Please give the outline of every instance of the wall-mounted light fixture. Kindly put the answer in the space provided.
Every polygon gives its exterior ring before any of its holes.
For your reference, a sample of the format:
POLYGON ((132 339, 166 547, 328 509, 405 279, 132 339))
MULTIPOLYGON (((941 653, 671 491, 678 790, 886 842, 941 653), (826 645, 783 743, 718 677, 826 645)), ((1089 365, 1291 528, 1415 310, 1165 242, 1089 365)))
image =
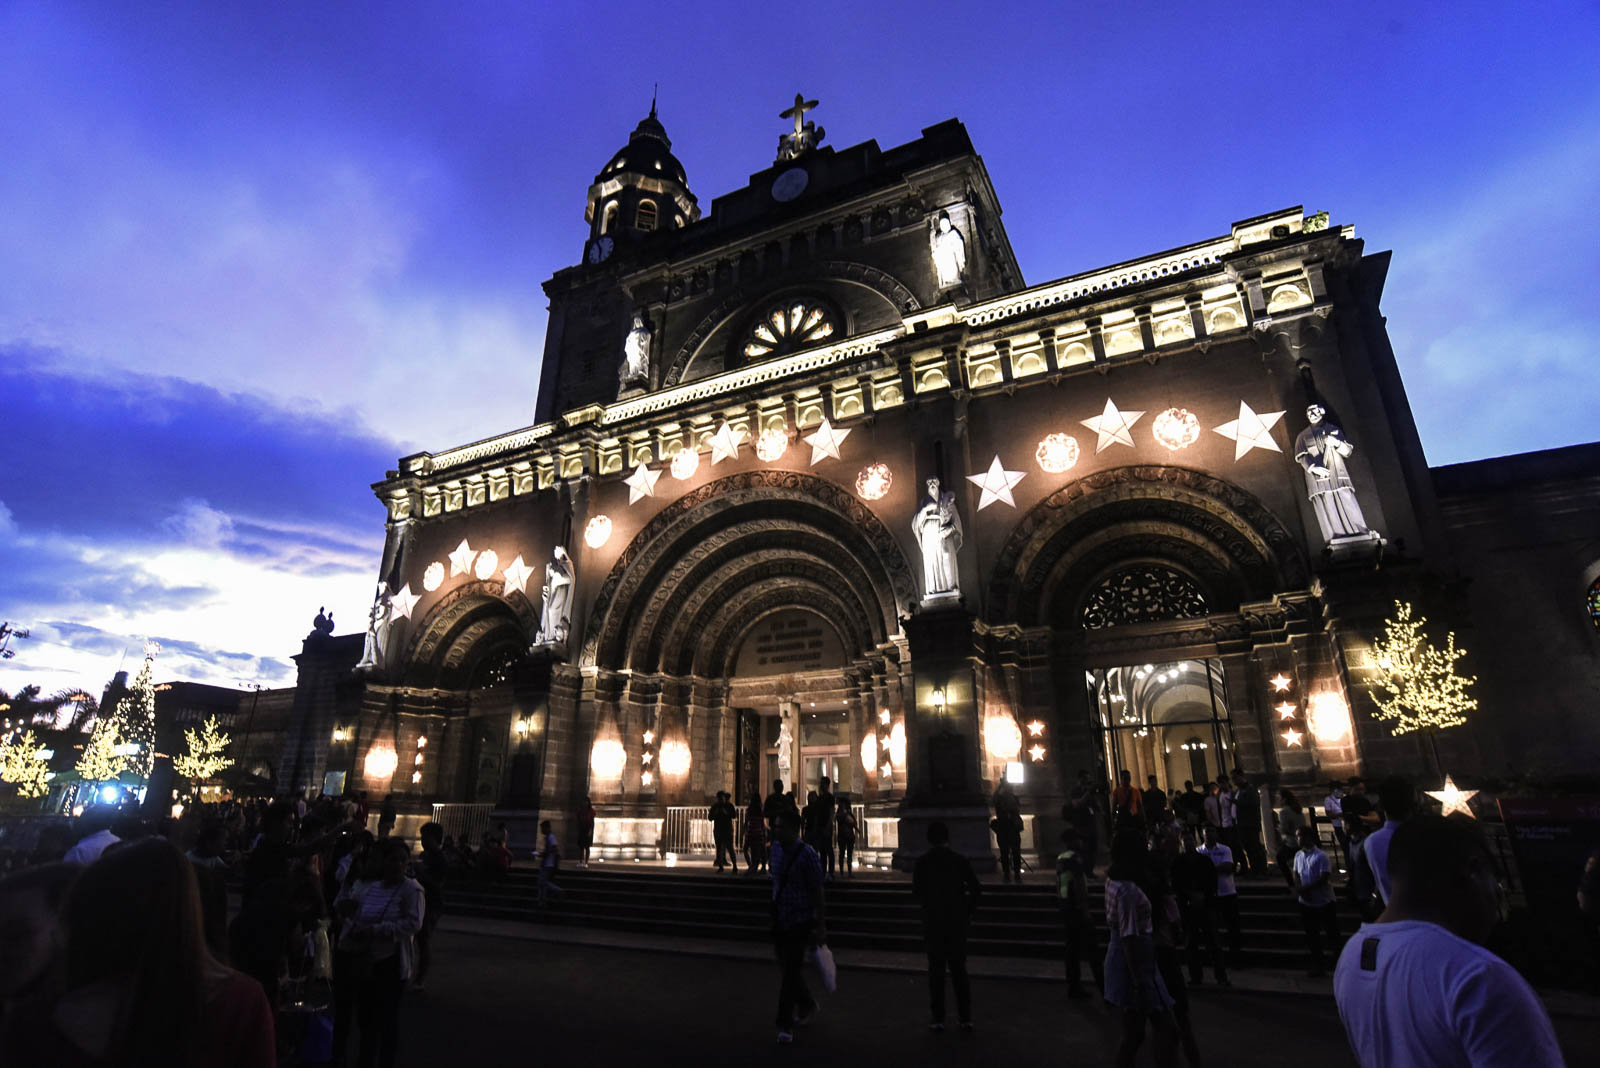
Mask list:
POLYGON ((942 712, 946 708, 947 704, 945 689, 941 686, 933 689, 930 696, 930 705, 935 709, 942 712))
POLYGON ((346 728, 341 726, 337 726, 333 729, 332 736, 332 741, 336 743, 342 743, 348 741, 350 737, 350 731, 346 728))
POLYGON ((525 736, 530 732, 531 726, 530 722, 527 718, 519 717, 514 723, 514 732, 520 736, 525 736))

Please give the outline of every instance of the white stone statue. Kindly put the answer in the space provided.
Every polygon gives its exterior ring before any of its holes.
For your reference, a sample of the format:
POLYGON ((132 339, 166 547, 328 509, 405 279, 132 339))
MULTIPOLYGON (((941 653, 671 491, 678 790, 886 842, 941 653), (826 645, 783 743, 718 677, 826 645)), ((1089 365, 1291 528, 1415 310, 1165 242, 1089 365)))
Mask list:
POLYGON ((1327 420, 1325 407, 1313 403, 1306 412, 1310 425, 1297 436, 1293 453, 1305 472, 1307 491, 1325 541, 1332 543, 1337 539, 1369 536, 1369 530, 1358 502, 1346 461, 1355 450, 1340 428, 1327 420))
POLYGON ((927 495, 913 518, 913 531, 922 557, 924 580, 924 600, 959 594, 957 553, 963 542, 963 530, 953 492, 940 492, 940 482, 936 477, 927 480, 927 495))
POLYGON ((392 607, 390 595, 386 583, 379 583, 369 615, 369 626, 366 634, 362 658, 356 667, 357 672, 381 669, 386 652, 388 633, 390 627, 392 607))
POLYGON ((793 785, 791 780, 793 737, 791 726, 793 715, 788 704, 780 704, 780 729, 776 745, 777 755, 778 776, 785 784, 793 785))
POLYGON ((930 248, 938 285, 941 290, 959 285, 964 277, 967 265, 965 242, 961 232, 954 225, 947 211, 940 211, 930 231, 930 248))
POLYGON ((569 633, 573 580, 573 564, 563 545, 554 547, 552 559, 545 567, 545 581, 541 591, 542 601, 541 620, 536 643, 555 645, 565 643, 569 633))
POLYGON ((624 358, 620 372, 620 385, 625 388, 631 385, 648 381, 651 334, 651 328, 645 323, 643 313, 635 313, 631 328, 624 341, 624 358))

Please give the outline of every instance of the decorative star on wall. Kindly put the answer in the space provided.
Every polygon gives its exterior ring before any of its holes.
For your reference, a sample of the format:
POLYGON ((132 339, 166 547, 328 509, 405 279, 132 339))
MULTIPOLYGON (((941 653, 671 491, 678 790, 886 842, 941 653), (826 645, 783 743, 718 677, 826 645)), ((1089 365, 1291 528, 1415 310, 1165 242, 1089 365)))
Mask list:
POLYGON ((1425 791, 1428 795, 1441 803, 1443 807, 1442 815, 1449 816, 1454 813, 1460 813, 1472 818, 1477 818, 1467 803, 1480 791, 1475 790, 1463 791, 1456 787, 1451 777, 1447 775, 1442 789, 1437 791, 1425 791))
POLYGON ((448 557, 451 567, 450 573, 452 577, 470 572, 473 560, 477 553, 469 547, 468 540, 464 538, 457 548, 448 557))
POLYGON ((724 459, 737 459, 739 446, 739 441, 730 424, 724 421, 708 441, 711 451, 711 463, 714 465, 724 459))
POLYGON ((802 440, 812 448, 810 463, 813 466, 825 458, 841 459, 839 449, 851 430, 847 429, 841 430, 834 428, 828 420, 824 419, 818 429, 810 434, 802 436, 802 440))
POLYGON ((1094 418, 1081 421, 1083 425, 1097 433, 1096 454, 1112 444, 1118 443, 1130 446, 1134 445, 1130 429, 1144 415, 1144 411, 1123 411, 1118 409, 1109 397, 1102 413, 1094 418))
POLYGON ((1292 747, 1298 747, 1302 745, 1303 734, 1297 730, 1291 729, 1283 732, 1283 737, 1287 746, 1292 747))
POLYGON ((391 600, 392 618, 410 619, 412 611, 419 600, 421 596, 411 593, 408 582, 397 592, 392 595, 391 600))
POLYGON ((513 591, 526 595, 526 583, 533 573, 533 569, 526 565, 522 557, 519 553, 512 562, 504 570, 504 596, 509 597, 513 591))
POLYGON ((1044 759, 1046 752, 1044 748, 1038 744, 1028 749, 1029 756, 1033 762, 1040 762, 1044 759))
POLYGON ((1291 679, 1280 672, 1269 680, 1274 692, 1287 692, 1291 685, 1291 679))
POLYGON ((1015 508, 1015 503, 1011 490, 1024 477, 1025 471, 1005 471, 997 455, 993 459, 990 467, 983 475, 967 476, 969 480, 981 489, 980 501, 977 507, 979 511, 995 501, 1000 501, 1015 508))
POLYGON ((629 504, 634 503, 642 497, 653 497, 655 485, 661 476, 661 472, 651 470, 645 464, 640 463, 632 474, 624 481, 630 491, 629 504))
POLYGON ((1026 725, 1030 736, 1037 737, 1041 736, 1045 726, 1041 721, 1035 720, 1026 725))
POLYGON ((1235 460, 1240 459, 1254 448, 1282 452, 1270 432, 1283 416, 1284 412, 1258 414, 1245 402, 1241 400, 1239 417, 1215 428, 1215 432, 1236 441, 1235 460))
POLYGON ((1298 707, 1294 703, 1285 701, 1275 706, 1275 710, 1279 713, 1281 720, 1293 718, 1298 707))

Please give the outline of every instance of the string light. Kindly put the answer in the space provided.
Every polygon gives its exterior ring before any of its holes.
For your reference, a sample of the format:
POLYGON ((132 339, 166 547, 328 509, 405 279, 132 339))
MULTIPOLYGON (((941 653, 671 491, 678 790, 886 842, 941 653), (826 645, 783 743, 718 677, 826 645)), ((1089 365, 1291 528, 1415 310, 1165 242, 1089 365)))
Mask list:
POLYGON ((865 500, 874 501, 881 499, 888 493, 892 483, 892 475, 890 469, 886 464, 879 462, 868 465, 858 474, 855 485, 857 493, 865 500))
POLYGON ((1425 728, 1439 730, 1466 723, 1468 713, 1478 707, 1478 701, 1469 694, 1478 679, 1456 673, 1455 664, 1467 654, 1455 646, 1455 634, 1450 632, 1442 649, 1428 641, 1424 629, 1426 617, 1414 617, 1412 604, 1395 601, 1395 615, 1385 622, 1384 636, 1374 644, 1370 661, 1375 673, 1371 689, 1379 720, 1391 721, 1391 734, 1398 735, 1425 728))
POLYGON ((1156 442, 1173 451, 1177 451, 1193 445, 1200 438, 1201 428, 1196 416, 1184 408, 1172 407, 1159 414, 1152 423, 1152 433, 1156 442))
POLYGON ((1072 436, 1062 433, 1051 433, 1040 441, 1036 450, 1036 460, 1042 470, 1048 473, 1062 473, 1068 471, 1077 463, 1080 453, 1078 444, 1072 436))

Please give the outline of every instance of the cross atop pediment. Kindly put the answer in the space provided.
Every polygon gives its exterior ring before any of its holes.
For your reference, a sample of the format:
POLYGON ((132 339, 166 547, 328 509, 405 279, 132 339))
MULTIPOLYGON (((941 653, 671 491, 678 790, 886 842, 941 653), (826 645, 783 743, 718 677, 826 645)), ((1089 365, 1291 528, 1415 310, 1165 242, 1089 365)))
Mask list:
POLYGON ((793 105, 780 113, 780 118, 792 119, 794 124, 793 132, 780 135, 778 157, 779 161, 795 159, 818 146, 825 136, 824 129, 805 119, 805 113, 819 106, 817 100, 806 101, 803 94, 797 93, 793 105))

